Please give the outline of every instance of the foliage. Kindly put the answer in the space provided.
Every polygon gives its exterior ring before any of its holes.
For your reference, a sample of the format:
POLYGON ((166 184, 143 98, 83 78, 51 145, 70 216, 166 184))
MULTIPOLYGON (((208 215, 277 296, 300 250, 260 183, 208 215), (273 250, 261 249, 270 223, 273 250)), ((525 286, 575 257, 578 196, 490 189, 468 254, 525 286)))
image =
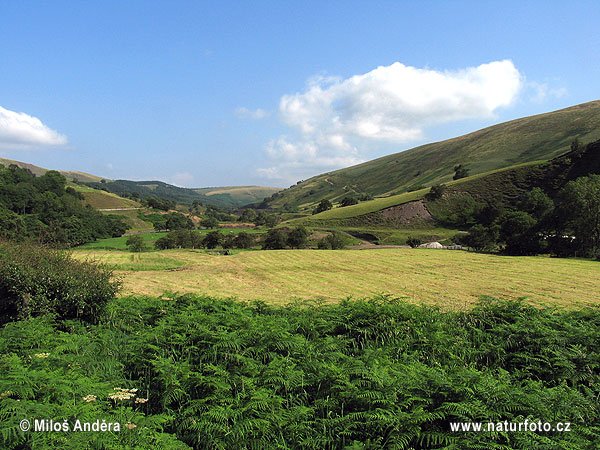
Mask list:
POLYGON ((242 231, 237 234, 234 239, 233 245, 235 248, 246 249, 251 247, 254 243, 254 239, 249 233, 242 231))
POLYGON ((453 180, 457 180, 459 179, 468 177, 470 173, 470 170, 466 167, 461 164, 454 166, 454 169, 453 169, 455 173, 453 177, 453 180))
POLYGON ((346 244, 344 234, 334 229, 331 233, 319 240, 318 245, 318 249, 328 249, 332 250, 343 249, 346 244))
POLYGON ((28 170, 12 165, 6 168, 0 164, 0 235, 6 238, 20 241, 31 238, 58 245, 75 246, 101 238, 121 236, 128 228, 118 216, 106 216, 89 206, 84 206, 80 198, 80 193, 71 188, 66 188, 66 178, 57 171, 49 171, 37 178, 28 170))
POLYGON ((145 245, 144 241, 142 237, 138 235, 134 235, 134 236, 129 237, 126 242, 127 247, 129 251, 135 252, 139 252, 144 251, 145 247, 145 245))
POLYGON ((16 318, 49 314, 54 314, 63 319, 72 318, 80 318, 87 321, 96 321, 107 301, 113 297, 119 289, 120 282, 112 280, 112 271, 106 267, 90 262, 77 261, 64 251, 38 247, 33 245, 2 242, 0 246, 0 298, 2 302, 0 306, 0 317, 2 322, 16 318))
POLYGON ((209 249, 213 249, 220 245, 223 239, 223 236, 219 230, 214 230, 216 231, 211 231, 207 233, 202 242, 205 247, 209 249))
POLYGON ((154 245, 156 249, 160 250, 178 248, 190 248, 194 249, 203 247, 204 243, 202 235, 198 231, 181 229, 170 232, 166 235, 156 240, 154 245))
POLYGON ((510 211, 503 215, 499 220, 500 226, 500 239, 506 243, 505 251, 509 254, 514 255, 534 255, 541 252, 542 248, 541 238, 537 232, 537 220, 529 214, 523 211, 510 211))
POLYGON ((499 238, 499 227, 496 225, 485 226, 485 225, 476 224, 469 230, 468 234, 460 239, 460 244, 470 247, 477 251, 489 251, 495 249, 499 238))
POLYGON ((316 214, 332 209, 333 206, 331 202, 327 199, 322 199, 316 208, 313 210, 313 214, 316 214))
POLYGON ((425 195, 425 199, 429 201, 432 201, 437 200, 443 197, 443 195, 446 190, 446 186, 442 184, 437 184, 439 185, 435 185, 431 186, 430 191, 425 195))
POLYGON ((293 248, 297 249, 306 247, 307 242, 309 234, 306 228, 302 226, 298 226, 291 230, 287 234, 287 245, 293 248))
POLYGON ((189 217, 177 212, 173 212, 168 214, 166 218, 166 229, 170 230, 193 229, 194 225, 192 221, 189 217))
POLYGON ((287 244, 287 234, 284 230, 278 229, 272 229, 267 232, 262 248, 265 249, 284 249, 287 244))
POLYGON ((597 256, 600 252, 600 175, 593 175, 582 177, 568 183, 560 192, 558 196, 557 215, 557 220, 560 230, 574 235, 579 249, 582 255, 597 256))
POLYGON ((103 322, 96 326, 69 322, 59 325, 43 319, 30 319, 0 328, 0 369, 5 375, 0 381, 2 427, 0 446, 7 449, 38 448, 182 449, 277 448, 315 449, 375 448, 418 449, 593 449, 600 438, 600 409, 596 400, 600 392, 600 312, 596 307, 573 312, 534 308, 519 302, 484 300, 470 312, 447 312, 386 297, 324 305, 296 303, 281 307, 189 296, 169 299, 123 298, 112 301, 103 322), (21 433, 17 425, 23 417, 106 418, 137 426, 119 433, 21 433), (571 433, 451 432, 451 422, 521 422, 525 421, 571 422, 571 433), (110 400, 116 386, 127 390, 124 400, 110 400))
POLYGON ((415 237, 408 237, 406 241, 406 244, 410 246, 412 248, 416 248, 424 242, 420 239, 415 237))
POLYGON ((347 196, 343 198, 340 203, 340 207, 344 207, 353 205, 358 204, 358 199, 354 198, 356 197, 349 196, 347 196))
POLYGON ((215 228, 219 225, 218 221, 215 217, 211 216, 207 216, 200 222, 200 226, 207 229, 215 228))

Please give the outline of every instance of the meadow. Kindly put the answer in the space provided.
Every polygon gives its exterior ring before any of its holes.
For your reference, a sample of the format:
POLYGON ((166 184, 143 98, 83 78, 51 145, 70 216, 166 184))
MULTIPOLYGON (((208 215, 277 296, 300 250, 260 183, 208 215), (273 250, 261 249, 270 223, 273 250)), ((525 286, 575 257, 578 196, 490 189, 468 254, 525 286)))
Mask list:
POLYGON ((379 294, 388 294, 405 298, 411 302, 433 304, 452 309, 467 309, 483 295, 510 300, 525 298, 528 303, 539 305, 574 306, 597 304, 600 285, 597 262, 583 259, 562 259, 543 256, 533 257, 513 257, 462 251, 419 249, 329 250, 289 250, 235 251, 229 256, 203 250, 170 250, 135 253, 88 249, 75 249, 72 254, 78 259, 99 261, 112 266, 123 281, 122 295, 136 294, 158 296, 167 292, 192 293, 221 297, 234 297, 243 301, 264 301, 271 304, 286 304, 295 299, 320 299, 325 302, 336 302, 349 297, 364 298, 379 294))

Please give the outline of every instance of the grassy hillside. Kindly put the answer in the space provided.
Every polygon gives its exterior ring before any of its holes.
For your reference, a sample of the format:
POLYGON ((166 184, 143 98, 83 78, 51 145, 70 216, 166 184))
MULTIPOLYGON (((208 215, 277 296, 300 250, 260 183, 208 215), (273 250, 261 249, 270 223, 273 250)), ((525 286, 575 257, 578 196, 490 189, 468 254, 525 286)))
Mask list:
POLYGON ((128 195, 136 192, 141 198, 152 197, 173 200, 178 203, 190 205, 195 201, 205 204, 210 204, 221 207, 233 207, 242 206, 262 199, 266 196, 271 195, 280 189, 266 187, 252 186, 205 188, 194 189, 190 188, 183 188, 159 181, 145 181, 115 180, 104 183, 89 183, 90 186, 106 189, 113 193, 120 195, 128 195))
MULTIPOLYGON (((0 164, 1 164, 7 167, 12 164, 13 164, 19 167, 29 169, 34 175, 39 176, 43 175, 49 170, 35 165, 19 161, 2 158, 0 158, 0 164)), ((103 178, 82 172, 74 171, 58 171, 63 175, 69 180, 76 180, 82 182, 98 182, 103 178)))
POLYGON ((233 206, 240 206, 260 201, 266 197, 269 197, 275 193, 281 191, 281 188, 258 186, 230 186, 228 187, 205 188, 195 189, 198 193, 206 196, 212 200, 218 199, 221 202, 230 204, 233 206))
POLYGON ((94 259, 115 266, 124 283, 124 294, 160 295, 166 291, 190 292, 225 297, 234 296, 244 301, 261 300, 271 303, 288 303, 292 298, 338 301, 349 296, 360 298, 382 293, 408 297, 412 302, 422 302, 461 309, 474 304, 482 294, 511 299, 526 296, 529 302, 560 305, 597 304, 600 287, 597 261, 536 257, 513 257, 446 250, 408 249, 354 250, 272 250, 242 252, 227 256, 205 254, 203 250, 170 250, 137 254, 126 252, 77 249, 72 253, 79 259, 94 259))
POLYGON ((366 193, 377 196, 389 196, 422 186, 427 186, 452 180, 454 165, 466 164, 473 175, 519 164, 540 160, 548 160, 568 151, 571 142, 576 138, 583 142, 589 142, 600 139, 600 101, 594 101, 553 112, 519 119, 483 129, 454 139, 428 144, 351 167, 315 176, 277 194, 264 205, 273 208, 294 207, 311 208, 322 199, 339 200, 345 195, 366 193))

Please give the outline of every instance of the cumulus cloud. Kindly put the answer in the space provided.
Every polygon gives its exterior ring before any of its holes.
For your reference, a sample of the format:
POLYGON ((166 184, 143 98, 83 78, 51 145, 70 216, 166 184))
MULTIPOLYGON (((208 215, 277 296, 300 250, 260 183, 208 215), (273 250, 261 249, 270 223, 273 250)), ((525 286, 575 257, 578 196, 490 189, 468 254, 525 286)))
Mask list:
POLYGON ((319 167, 324 170, 341 167, 351 161, 363 160, 358 149, 371 142, 407 143, 425 138, 425 128, 446 122, 472 118, 490 118, 498 108, 509 106, 516 100, 523 84, 523 78, 510 59, 454 71, 440 71, 410 67, 397 62, 389 66, 381 66, 367 73, 344 79, 333 77, 315 77, 309 80, 303 92, 285 95, 280 99, 279 116, 282 123, 293 130, 295 138, 281 137, 269 143, 266 150, 268 156, 278 162, 260 173, 265 176, 274 175, 280 167, 282 178, 289 167, 319 167))
POLYGON ((234 114, 239 118, 244 119, 262 119, 268 116, 269 114, 266 110, 260 109, 250 110, 244 107, 239 107, 234 110, 234 114))
POLYGON ((11 149, 27 149, 39 147, 58 146, 62 146, 68 144, 66 136, 62 135, 43 124, 40 119, 21 112, 21 113, 8 110, 0 106, 0 148, 11 149))

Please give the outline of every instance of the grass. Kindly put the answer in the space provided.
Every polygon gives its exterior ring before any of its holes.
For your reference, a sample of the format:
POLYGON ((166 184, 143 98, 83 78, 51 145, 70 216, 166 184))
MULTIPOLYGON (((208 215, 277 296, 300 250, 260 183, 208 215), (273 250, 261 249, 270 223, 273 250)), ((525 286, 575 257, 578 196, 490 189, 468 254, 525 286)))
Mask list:
POLYGON ((180 259, 167 257, 159 252, 147 252, 137 253, 118 251, 120 252, 110 251, 101 252, 95 251, 87 251, 82 249, 76 252, 77 258, 85 260, 94 260, 108 265, 119 271, 157 271, 174 269, 182 266, 187 263, 180 259))
POLYGON ((191 250, 171 250, 139 254, 139 259, 130 260, 132 253, 83 249, 72 252, 76 258, 96 259, 109 264, 116 264, 124 283, 123 294, 161 295, 166 292, 196 293, 222 297, 236 297, 244 301, 262 300, 270 303, 283 304, 295 299, 322 299, 330 303, 348 297, 360 298, 386 293, 396 296, 406 296, 410 301, 427 303, 455 309, 469 308, 482 294, 507 299, 527 298, 530 303, 566 306, 597 304, 600 290, 599 262, 577 259, 558 259, 546 257, 513 257, 445 250, 409 249, 347 250, 332 251, 296 250, 241 252, 229 256, 213 255, 191 250), (160 264, 173 268, 178 271, 161 270, 160 264))

